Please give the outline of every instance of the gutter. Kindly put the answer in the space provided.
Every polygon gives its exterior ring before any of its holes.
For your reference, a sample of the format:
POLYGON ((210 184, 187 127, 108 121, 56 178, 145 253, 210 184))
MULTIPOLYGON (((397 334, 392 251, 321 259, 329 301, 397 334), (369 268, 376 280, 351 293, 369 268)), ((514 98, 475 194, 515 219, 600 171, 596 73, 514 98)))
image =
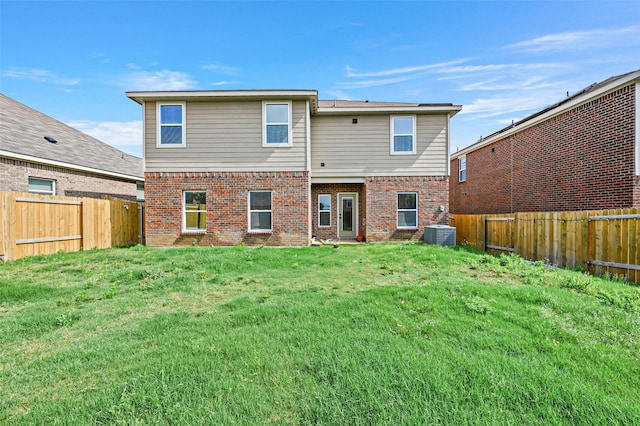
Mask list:
POLYGON ((137 176, 114 172, 107 171, 93 168, 66 163, 53 160, 46 160, 37 157, 10 152, 8 151, 0 150, 0 157, 2 157, 40 164, 49 166, 53 166, 62 168, 90 173, 100 175, 135 181, 144 181, 144 176, 137 176))

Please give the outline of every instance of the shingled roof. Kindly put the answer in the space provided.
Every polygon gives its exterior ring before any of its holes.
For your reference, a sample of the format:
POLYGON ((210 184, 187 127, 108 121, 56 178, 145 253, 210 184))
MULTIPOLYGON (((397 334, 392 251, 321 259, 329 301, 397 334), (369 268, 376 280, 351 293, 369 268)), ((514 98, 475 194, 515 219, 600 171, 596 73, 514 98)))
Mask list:
POLYGON ((0 156, 14 158, 78 170, 136 181, 143 180, 143 159, 125 153, 113 147, 67 125, 1 94, 0 95, 0 156))

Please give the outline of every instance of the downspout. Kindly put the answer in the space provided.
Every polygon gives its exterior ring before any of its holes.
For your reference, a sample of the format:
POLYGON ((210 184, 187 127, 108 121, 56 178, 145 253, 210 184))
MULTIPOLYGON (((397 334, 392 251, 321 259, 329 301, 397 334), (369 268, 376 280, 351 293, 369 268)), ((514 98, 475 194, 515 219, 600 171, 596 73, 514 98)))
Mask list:
POLYGON ((446 176, 450 177, 451 173, 450 168, 450 162, 451 164, 450 157, 450 123, 451 113, 447 113, 447 120, 446 141, 446 172, 446 176))
POLYGON ((308 179, 308 185, 307 222, 308 226, 307 245, 311 244, 313 229, 312 215, 313 205, 311 185, 311 124, 310 101, 308 98, 306 101, 306 120, 305 124, 306 132, 306 168, 308 179))

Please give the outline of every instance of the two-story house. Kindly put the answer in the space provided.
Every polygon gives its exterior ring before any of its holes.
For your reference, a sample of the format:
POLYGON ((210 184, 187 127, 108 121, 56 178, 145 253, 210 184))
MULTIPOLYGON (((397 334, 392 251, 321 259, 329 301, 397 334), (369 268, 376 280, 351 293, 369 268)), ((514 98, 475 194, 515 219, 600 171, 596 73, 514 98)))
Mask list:
POLYGON ((478 214, 549 211, 595 210, 640 207, 640 69, 621 75, 612 77, 588 87, 485 138, 451 156, 452 177, 450 191, 451 212, 457 214, 478 214))
POLYGON ((460 106, 448 104, 385 103, 361 101, 318 101, 316 90, 248 90, 244 91, 188 91, 128 92, 127 96, 143 106, 146 209, 146 242, 153 246, 185 244, 228 245, 243 243, 251 245, 308 245, 314 235, 319 239, 356 240, 359 235, 370 241, 421 239, 426 225, 448 222, 449 119, 460 110, 460 106))

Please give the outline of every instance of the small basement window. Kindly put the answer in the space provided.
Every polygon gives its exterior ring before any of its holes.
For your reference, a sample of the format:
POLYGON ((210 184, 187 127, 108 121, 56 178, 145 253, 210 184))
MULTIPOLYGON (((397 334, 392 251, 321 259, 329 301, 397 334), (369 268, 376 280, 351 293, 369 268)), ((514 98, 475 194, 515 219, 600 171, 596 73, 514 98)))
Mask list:
POLYGON ((29 177, 28 182, 28 192, 33 193, 52 195, 55 195, 55 181, 50 179, 37 178, 33 177, 29 177))

